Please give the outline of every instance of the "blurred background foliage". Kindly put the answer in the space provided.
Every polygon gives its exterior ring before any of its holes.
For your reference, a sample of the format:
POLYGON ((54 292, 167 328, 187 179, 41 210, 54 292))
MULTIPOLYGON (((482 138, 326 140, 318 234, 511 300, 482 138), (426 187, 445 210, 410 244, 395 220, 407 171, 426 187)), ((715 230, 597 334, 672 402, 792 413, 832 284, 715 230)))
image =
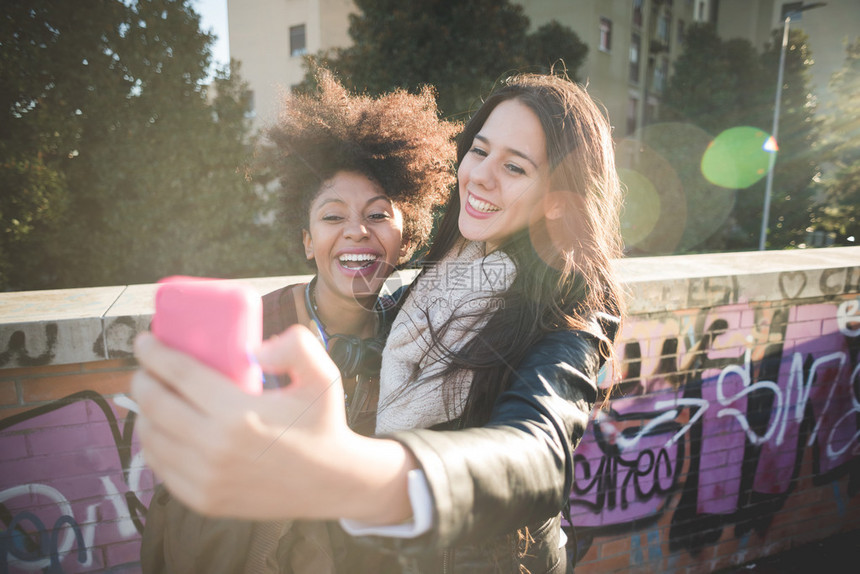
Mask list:
POLYGON ((271 233, 254 222, 263 205, 242 169, 255 141, 245 116, 248 95, 235 68, 218 72, 210 89, 204 86, 213 38, 199 29, 199 17, 181 0, 157 0, 125 3, 111 0, 11 0, 5 3, 0 22, 2 65, 0 69, 0 171, 0 287, 7 289, 41 289, 153 282, 162 276, 177 273, 234 276, 273 273, 278 266, 268 264, 260 246, 270 243, 271 233))
MULTIPOLYGON (((646 132, 644 142, 657 146, 669 158, 692 153, 701 158, 714 136, 736 126, 754 126, 769 134, 771 129, 782 31, 776 29, 767 48, 760 54, 746 39, 721 40, 711 24, 694 24, 689 27, 683 52, 676 63, 664 97, 664 119, 693 125, 712 135, 691 145, 679 145, 669 137, 652 143, 654 138, 646 132)), ((779 129, 779 169, 775 173, 768 240, 770 246, 781 248, 802 243, 811 220, 815 202, 814 192, 810 184, 821 169, 818 153, 812 153, 819 139, 819 122, 816 118, 816 106, 810 90, 808 66, 811 61, 805 34, 799 30, 790 30, 789 47, 786 57, 779 129)), ((702 218, 705 226, 708 219, 718 220, 714 211, 727 205, 732 207, 729 219, 711 234, 703 233, 700 225, 688 225, 681 246, 698 251, 734 251, 757 248, 761 224, 761 204, 765 186, 764 176, 751 186, 737 191, 716 186, 706 180, 699 169, 686 169, 685 186, 687 193, 694 192, 711 199, 712 204, 703 206, 693 215, 702 218)), ((678 162, 680 166, 698 166, 698 162, 678 162)))
MULTIPOLYGON (((200 19, 188 0, 6 0, 0 24, 0 291, 147 283, 175 273, 219 277, 269 276, 308 272, 303 262, 290 260, 284 243, 289 231, 272 217, 277 185, 258 152, 262 136, 252 131, 250 93, 235 61, 208 79, 213 37, 200 30, 200 19)), ((734 126, 753 126, 767 132, 771 126, 781 31, 761 53, 746 41, 720 39, 708 25, 691 25, 662 99, 667 116, 638 135, 648 174, 622 173, 633 197, 648 199, 659 184, 664 209, 637 211, 636 218, 689 218, 679 237, 650 237, 629 250, 634 255, 754 249, 758 236, 764 179, 744 193, 715 185, 694 168, 716 135, 734 126), (695 199, 695 211, 668 201, 674 189, 695 199)), ((375 95, 399 87, 411 90, 433 84, 444 116, 463 121, 497 82, 515 71, 557 71, 575 79, 589 49, 571 29, 553 22, 532 31, 521 7, 506 0, 399 2, 391 0, 355 0, 358 10, 349 21, 353 46, 306 56, 306 79, 299 89, 310 90, 316 66, 331 67, 348 87, 375 95)), ((848 46, 844 68, 833 77, 834 105, 820 111, 809 88, 808 71, 812 61, 803 32, 792 30, 787 58, 780 129, 780 169, 776 176, 769 247, 796 247, 811 228, 836 233, 839 237, 858 236, 860 101, 860 39, 848 46)))

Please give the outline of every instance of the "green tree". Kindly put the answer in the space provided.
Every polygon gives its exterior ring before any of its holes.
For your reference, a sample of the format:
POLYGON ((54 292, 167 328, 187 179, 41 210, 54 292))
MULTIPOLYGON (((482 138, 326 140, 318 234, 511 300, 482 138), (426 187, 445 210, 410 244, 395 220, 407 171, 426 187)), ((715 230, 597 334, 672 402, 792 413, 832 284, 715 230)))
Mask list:
MULTIPOLYGON (((773 180, 773 190, 767 246, 775 248, 784 248, 802 244, 812 220, 814 205, 814 179, 820 172, 818 152, 819 121, 816 117, 815 97, 811 90, 809 68, 813 61, 807 35, 799 29, 792 29, 789 35, 785 63, 781 110, 779 121, 779 150, 773 180)), ((763 78, 771 88, 766 94, 772 102, 775 97, 779 59, 783 33, 781 29, 773 31, 771 43, 762 55, 763 78)), ((761 224, 747 219, 747 227, 761 224)), ((758 185, 764 189, 764 182, 758 185)))
POLYGON ((846 46, 846 58, 842 68, 832 76, 830 84, 834 100, 827 109, 823 121, 823 131, 827 136, 822 147, 829 167, 819 187, 824 199, 817 205, 816 228, 835 233, 839 244, 857 245, 860 240, 860 148, 857 144, 860 139, 860 99, 856 96, 860 90, 860 36, 846 46))
POLYGON ((0 288, 29 289, 152 282, 162 276, 177 273, 226 277, 267 273, 268 231, 253 222, 264 206, 242 170, 254 143, 245 114, 250 97, 237 72, 220 71, 211 88, 204 86, 213 38, 199 29, 199 17, 185 0, 87 0, 71 3, 58 0, 12 0, 2 15, 2 126, 0 148, 3 169, 17 176, 3 179, 3 198, 0 209, 3 237, 0 288))
MULTIPOLYGON (((683 216, 673 219, 683 222, 676 245, 670 244, 655 252, 653 246, 645 250, 644 254, 729 250, 748 241, 733 215, 736 192, 719 187, 705 178, 701 169, 702 158, 714 136, 731 127, 755 124, 748 116, 754 116, 756 94, 762 90, 758 54, 749 42, 742 40, 723 41, 717 34, 713 24, 695 24, 689 27, 684 42, 684 50, 676 61, 664 95, 661 117, 667 124, 647 127, 642 140, 669 164, 670 181, 676 177, 681 188, 674 200, 666 203, 678 211, 677 202, 683 203, 683 216)), ((655 182, 661 190, 667 189, 665 182, 655 182)))
MULTIPOLYGON (((721 40, 711 24, 692 25, 686 34, 684 51, 675 64, 664 98, 666 118, 693 124, 714 136, 732 127, 751 126, 771 133, 782 30, 774 30, 772 43, 760 54, 745 40, 721 40)), ((818 131, 814 116, 815 108, 809 86, 808 70, 811 60, 805 34, 798 30, 791 30, 786 58, 779 135, 779 153, 776 164, 769 224, 768 246, 783 248, 801 243, 811 220, 812 200, 811 183, 818 169, 813 153, 818 131)), ((735 205, 729 220, 720 231, 702 240, 696 249, 709 251, 754 249, 758 243, 763 212, 765 181, 764 177, 758 183, 735 193, 735 205)), ((711 185, 699 174, 694 184, 698 191, 711 185)), ((676 169, 690 171, 688 166, 676 166, 676 169)))
POLYGON ((730 47, 717 34, 713 24, 694 24, 689 27, 685 37, 683 52, 676 61, 663 98, 665 109, 662 115, 668 119, 687 122, 694 119, 697 126, 711 133, 717 133, 735 124, 735 116, 740 108, 739 102, 748 86, 741 83, 739 72, 745 70, 758 71, 757 57, 751 45, 736 40, 730 47))
POLYGON ((532 33, 527 36, 524 56, 529 68, 539 72, 548 73, 561 63, 567 68, 571 77, 576 78, 576 71, 585 60, 588 52, 588 46, 569 28, 556 21, 551 21, 539 27, 532 33))
POLYGON ((529 35, 529 20, 521 7, 506 0, 478 0, 467 2, 452 0, 430 0, 422 2, 400 2, 392 0, 356 0, 357 13, 350 16, 349 32, 353 42, 352 46, 309 57, 305 86, 312 85, 316 65, 323 65, 337 72, 347 87, 379 94, 397 88, 413 89, 429 83, 437 89, 439 107, 448 117, 461 118, 473 111, 495 83, 512 71, 546 71, 556 60, 563 60, 569 75, 575 78, 575 72, 584 60, 587 49, 572 30, 555 22, 547 24, 529 35))

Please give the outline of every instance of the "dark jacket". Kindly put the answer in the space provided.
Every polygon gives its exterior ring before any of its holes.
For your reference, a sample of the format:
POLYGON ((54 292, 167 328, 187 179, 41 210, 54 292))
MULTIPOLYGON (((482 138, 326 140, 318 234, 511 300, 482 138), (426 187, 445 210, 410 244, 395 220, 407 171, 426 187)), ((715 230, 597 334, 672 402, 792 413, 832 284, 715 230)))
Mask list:
POLYGON ((566 507, 573 482, 573 451, 584 433, 597 395, 597 376, 603 362, 599 350, 601 341, 611 344, 617 323, 611 318, 593 332, 571 331, 549 333, 529 352, 517 370, 509 388, 499 397, 488 425, 451 431, 413 430, 390 435, 411 450, 426 475, 434 502, 434 523, 431 531, 413 540, 375 538, 366 540, 398 553, 403 573, 467 572, 558 573, 566 571, 566 552, 560 544, 560 513, 566 507))

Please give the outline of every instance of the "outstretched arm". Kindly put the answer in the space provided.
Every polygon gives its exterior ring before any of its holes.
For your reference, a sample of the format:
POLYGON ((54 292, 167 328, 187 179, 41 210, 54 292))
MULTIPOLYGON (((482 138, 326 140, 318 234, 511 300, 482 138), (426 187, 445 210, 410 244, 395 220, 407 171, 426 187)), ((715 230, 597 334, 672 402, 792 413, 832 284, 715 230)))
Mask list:
POLYGON ((584 331, 566 331, 549 334, 531 350, 515 373, 510 388, 499 397, 489 423, 479 428, 447 431, 417 430, 395 433, 391 436, 409 448, 426 476, 434 503, 433 527, 424 535, 412 540, 385 540, 407 553, 468 543, 510 532, 525 525, 540 523, 557 514, 564 507, 572 487, 574 449, 585 432, 597 392, 597 378, 601 363, 597 337, 584 331))
POLYGON ((173 495, 201 514, 263 520, 279 518, 349 518, 372 524, 394 524, 412 516, 407 491, 407 472, 416 466, 408 450, 396 441, 364 437, 351 431, 346 423, 340 374, 314 336, 302 326, 293 326, 278 337, 266 341, 258 356, 263 371, 289 374, 292 385, 255 396, 244 393, 227 378, 190 357, 166 347, 150 334, 139 335, 134 349, 141 368, 132 379, 132 395, 142 409, 136 426, 147 463, 165 483, 173 495))

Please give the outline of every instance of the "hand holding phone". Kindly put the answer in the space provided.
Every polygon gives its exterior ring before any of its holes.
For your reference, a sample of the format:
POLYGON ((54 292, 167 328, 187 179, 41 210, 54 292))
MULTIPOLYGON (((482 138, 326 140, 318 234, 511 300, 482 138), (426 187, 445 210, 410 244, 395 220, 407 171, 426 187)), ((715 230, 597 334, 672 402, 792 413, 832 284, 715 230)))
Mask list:
POLYGON ((262 393, 262 373, 253 355, 262 342, 262 299, 252 287, 235 281, 178 276, 161 279, 155 298, 155 310, 151 330, 164 344, 189 354, 226 375, 245 391, 254 394, 262 393))

